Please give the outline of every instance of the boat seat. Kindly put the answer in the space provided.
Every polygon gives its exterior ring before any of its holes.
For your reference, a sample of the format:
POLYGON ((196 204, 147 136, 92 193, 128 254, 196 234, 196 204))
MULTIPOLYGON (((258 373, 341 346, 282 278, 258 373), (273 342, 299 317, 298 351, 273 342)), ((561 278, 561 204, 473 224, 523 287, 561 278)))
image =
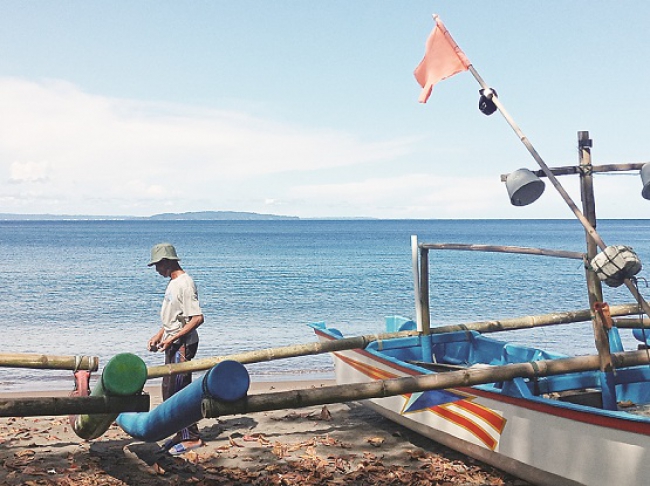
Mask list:
POLYGON ((479 334, 474 331, 458 331, 449 333, 431 335, 431 346, 433 354, 433 361, 440 363, 446 363, 454 365, 464 365, 468 364, 468 357, 472 340, 479 334))
POLYGON ((504 344, 505 343, 481 336, 477 336, 473 341, 470 349, 470 353, 468 361, 471 363, 481 363, 491 365, 497 365, 504 364, 504 344))

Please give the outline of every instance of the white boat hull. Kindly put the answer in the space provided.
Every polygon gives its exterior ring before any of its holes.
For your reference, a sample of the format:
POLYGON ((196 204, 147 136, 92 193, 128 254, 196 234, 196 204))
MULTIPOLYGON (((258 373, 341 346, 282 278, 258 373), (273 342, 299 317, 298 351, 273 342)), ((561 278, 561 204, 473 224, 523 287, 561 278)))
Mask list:
MULTIPOLYGON (((386 417, 438 442, 535 484, 546 485, 599 485, 635 486, 650 483, 650 421, 624 412, 611 412, 544 399, 516 398, 492 392, 484 387, 470 387, 461 389, 434 391, 368 400, 367 405, 386 417)), ((379 355, 360 350, 333 352, 337 383, 350 384, 419 374, 413 367, 400 365, 399 361, 383 358, 379 355)), ((316 331, 320 339, 327 340, 333 337, 316 331)))

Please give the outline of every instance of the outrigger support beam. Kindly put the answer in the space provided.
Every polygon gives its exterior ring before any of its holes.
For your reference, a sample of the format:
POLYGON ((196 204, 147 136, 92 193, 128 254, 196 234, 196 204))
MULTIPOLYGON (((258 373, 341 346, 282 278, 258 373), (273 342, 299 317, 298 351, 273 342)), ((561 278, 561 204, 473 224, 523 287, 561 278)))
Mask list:
MULTIPOLYGON (((594 355, 513 364, 424 375, 373 381, 368 383, 348 384, 309 389, 251 395, 234 402, 225 402, 208 398, 203 399, 201 406, 203 417, 214 418, 230 415, 339 403, 366 399, 387 397, 422 391, 445 389, 508 381, 517 378, 532 378, 578 372, 598 370, 600 366, 600 356, 594 355)), ((621 367, 650 364, 650 355, 645 350, 612 354, 615 364, 621 367)))

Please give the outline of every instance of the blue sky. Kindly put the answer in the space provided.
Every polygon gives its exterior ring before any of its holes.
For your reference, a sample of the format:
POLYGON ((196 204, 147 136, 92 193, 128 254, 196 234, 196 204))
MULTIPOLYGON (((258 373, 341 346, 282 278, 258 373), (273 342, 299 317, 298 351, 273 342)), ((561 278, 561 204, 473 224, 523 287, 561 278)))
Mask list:
MULTIPOLYGON (((477 108, 479 86, 469 72, 461 73, 437 85, 427 105, 417 103, 420 90, 412 75, 433 25, 431 13, 437 13, 482 77, 498 91, 501 101, 550 167, 577 164, 577 131, 588 130, 594 141, 593 164, 649 161, 648 138, 650 59, 650 6, 647 2, 417 1, 139 1, 57 2, 4 0, 0 22, 0 212, 113 215, 149 215, 157 213, 214 210, 249 211, 310 217, 438 218, 572 218, 572 214, 550 184, 538 203, 520 209, 510 206, 500 175, 522 167, 538 167, 501 115, 483 116, 477 108)), ((635 175, 599 175, 595 181, 600 218, 649 218, 650 202, 640 198, 641 180, 635 175)), ((561 178, 569 193, 580 203, 575 178, 561 178)))

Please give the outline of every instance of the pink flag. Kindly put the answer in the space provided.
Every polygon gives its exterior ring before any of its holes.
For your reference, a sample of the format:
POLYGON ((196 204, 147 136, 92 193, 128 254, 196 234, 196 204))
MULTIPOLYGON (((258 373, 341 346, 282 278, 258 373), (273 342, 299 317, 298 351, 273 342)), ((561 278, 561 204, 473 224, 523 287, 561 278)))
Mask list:
POLYGON ((434 18, 436 23, 426 43, 425 54, 423 59, 414 72, 415 77, 418 83, 424 88, 419 98, 419 102, 426 103, 432 91, 434 85, 438 82, 468 69, 471 64, 465 55, 452 38, 440 19, 436 15, 434 18))

